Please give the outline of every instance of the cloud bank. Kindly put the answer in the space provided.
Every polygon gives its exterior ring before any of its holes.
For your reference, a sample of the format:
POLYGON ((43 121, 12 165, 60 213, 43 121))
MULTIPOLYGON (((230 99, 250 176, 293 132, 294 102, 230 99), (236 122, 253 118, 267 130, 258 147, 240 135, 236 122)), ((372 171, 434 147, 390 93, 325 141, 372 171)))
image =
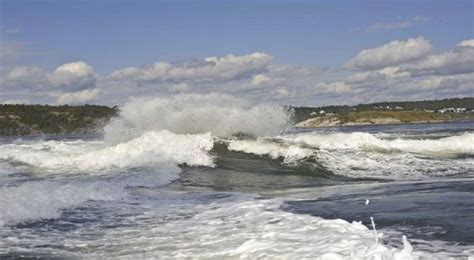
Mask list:
POLYGON ((217 57, 198 58, 175 62, 156 61, 152 64, 140 67, 134 66, 122 68, 103 75, 96 74, 93 66, 83 61, 75 61, 60 65, 51 71, 35 66, 14 66, 0 71, 1 103, 17 101, 36 103, 71 104, 97 103, 117 105, 131 97, 165 96, 180 93, 206 94, 211 93, 222 93, 257 101, 268 101, 281 104, 304 105, 321 105, 343 103, 355 103, 388 100, 404 100, 439 98, 458 96, 472 96, 474 92, 474 39, 463 39, 451 49, 437 52, 431 43, 422 37, 390 41, 356 53, 338 68, 320 68, 305 65, 277 63, 272 55, 262 52, 257 52, 241 55, 230 54, 217 57))

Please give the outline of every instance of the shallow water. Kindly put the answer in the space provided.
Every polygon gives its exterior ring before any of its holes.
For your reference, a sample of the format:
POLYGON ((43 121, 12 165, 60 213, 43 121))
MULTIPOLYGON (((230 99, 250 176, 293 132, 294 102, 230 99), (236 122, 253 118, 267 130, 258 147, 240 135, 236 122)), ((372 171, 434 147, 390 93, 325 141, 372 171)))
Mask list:
POLYGON ((444 259, 448 256, 458 258, 474 255, 474 160, 474 123, 452 123, 390 126, 373 126, 325 129, 288 130, 284 133, 251 137, 220 136, 212 133, 180 134, 165 130, 148 130, 122 141, 109 142, 98 136, 50 136, 23 138, 4 138, 0 140, 0 257, 87 257, 234 258, 361 258, 382 257, 399 259, 407 256, 444 259), (370 217, 374 218, 379 237, 376 243, 370 217), (402 235, 407 236, 409 243, 402 244, 402 235))

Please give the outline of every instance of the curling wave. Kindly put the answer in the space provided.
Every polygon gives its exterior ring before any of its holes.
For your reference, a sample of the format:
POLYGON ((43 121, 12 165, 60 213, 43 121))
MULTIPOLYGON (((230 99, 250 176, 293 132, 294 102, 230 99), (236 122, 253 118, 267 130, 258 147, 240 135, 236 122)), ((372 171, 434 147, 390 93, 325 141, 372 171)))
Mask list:
POLYGON ((118 168, 126 168, 148 166, 176 166, 180 164, 186 164, 192 166, 214 166, 213 157, 209 152, 213 147, 214 142, 210 133, 190 135, 180 135, 165 130, 161 131, 150 131, 135 139, 115 145, 108 146, 101 142, 80 142, 56 141, 15 144, 0 145, 0 159, 18 162, 55 171, 63 170, 74 171, 94 171, 118 168))

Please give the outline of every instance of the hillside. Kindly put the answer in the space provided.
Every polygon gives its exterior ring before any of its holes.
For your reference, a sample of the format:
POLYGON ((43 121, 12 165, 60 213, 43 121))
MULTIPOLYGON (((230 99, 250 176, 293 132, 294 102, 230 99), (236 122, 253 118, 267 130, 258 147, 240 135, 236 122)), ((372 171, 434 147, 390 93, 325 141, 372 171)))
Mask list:
POLYGON ((474 120, 474 98, 455 98, 450 99, 427 101, 393 102, 385 102, 366 104, 361 104, 353 106, 336 106, 314 107, 294 107, 294 116, 297 127, 319 127, 336 126, 359 125, 382 124, 424 123, 459 121, 470 121, 474 120))
POLYGON ((60 134, 83 133, 88 133, 95 132, 99 127, 104 125, 111 117, 117 113, 117 109, 104 106, 91 105, 77 106, 22 105, 0 105, 0 135, 4 136, 19 135, 42 134, 60 134))

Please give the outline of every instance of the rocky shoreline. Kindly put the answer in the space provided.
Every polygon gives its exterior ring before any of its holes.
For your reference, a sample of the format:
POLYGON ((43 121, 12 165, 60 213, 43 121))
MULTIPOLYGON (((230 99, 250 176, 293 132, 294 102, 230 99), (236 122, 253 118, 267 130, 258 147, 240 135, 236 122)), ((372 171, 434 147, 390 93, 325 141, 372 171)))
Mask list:
POLYGON ((327 116, 320 116, 302 121, 295 124, 295 128, 311 128, 334 127, 356 126, 373 125, 388 125, 411 124, 436 123, 452 122, 457 121, 474 121, 474 116, 471 115, 467 117, 463 118, 458 117, 454 118, 427 119, 423 120, 403 121, 397 118, 391 117, 372 118, 364 117, 358 119, 354 121, 345 121, 340 119, 338 115, 329 115, 327 116))

